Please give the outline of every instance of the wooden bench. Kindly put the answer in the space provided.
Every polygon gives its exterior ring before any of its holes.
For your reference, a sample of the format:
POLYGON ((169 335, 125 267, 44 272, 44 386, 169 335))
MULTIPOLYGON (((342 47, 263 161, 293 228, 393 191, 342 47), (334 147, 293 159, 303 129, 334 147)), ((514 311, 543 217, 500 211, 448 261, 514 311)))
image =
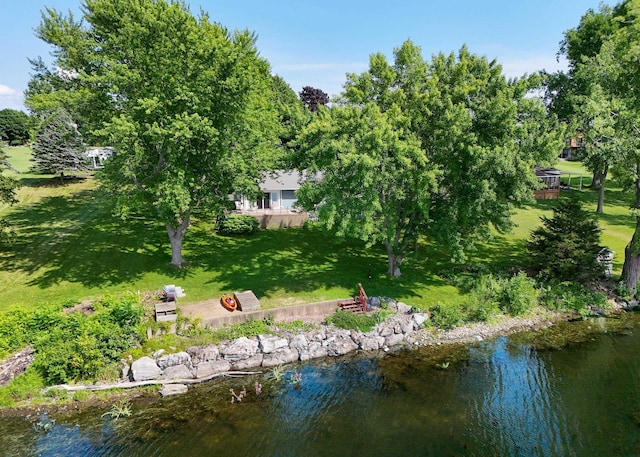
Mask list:
POLYGON ((177 317, 177 313, 176 306, 175 302, 167 302, 169 303, 155 304, 155 318, 157 322, 170 321, 176 321, 177 317))

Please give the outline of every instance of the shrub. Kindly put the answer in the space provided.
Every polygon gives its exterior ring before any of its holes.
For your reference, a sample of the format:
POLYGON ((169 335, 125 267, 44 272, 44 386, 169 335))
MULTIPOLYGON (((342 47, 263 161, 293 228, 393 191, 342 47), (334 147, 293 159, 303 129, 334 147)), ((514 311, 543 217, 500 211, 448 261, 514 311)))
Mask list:
POLYGON ((521 272, 504 282, 501 295, 500 304, 500 308, 505 312, 513 316, 518 316, 523 314, 535 307, 538 303, 538 291, 536 290, 534 281, 524 273, 521 272))
POLYGON ((590 306, 603 307, 607 306, 606 296, 601 293, 588 290, 583 285, 569 282, 552 282, 542 286, 541 301, 544 306, 550 309, 560 311, 573 310, 580 311, 590 306))
POLYGON ((259 223, 257 219, 251 216, 243 215, 230 215, 219 221, 217 229, 218 233, 225 235, 245 235, 252 234, 258 231, 259 227, 259 223))
POLYGON ((87 379, 93 380, 118 373, 113 367, 127 349, 138 344, 140 340, 138 328, 144 310, 137 300, 137 295, 128 294, 118 298, 108 297, 94 305, 95 312, 91 315, 76 312, 62 317, 55 327, 50 328, 48 332, 40 332, 34 343, 35 357, 33 365, 48 384, 54 384, 87 379))
POLYGON ((358 314, 340 309, 339 309, 332 315, 327 317, 326 322, 339 328, 349 330, 354 329, 365 333, 369 331, 376 325, 384 320, 388 312, 380 311, 376 311, 372 313, 362 314, 358 314))
POLYGON ((476 281, 472 288, 469 299, 465 305, 466 311, 466 315, 472 320, 485 321, 500 312, 500 296, 502 292, 502 285, 493 275, 482 275, 476 281))

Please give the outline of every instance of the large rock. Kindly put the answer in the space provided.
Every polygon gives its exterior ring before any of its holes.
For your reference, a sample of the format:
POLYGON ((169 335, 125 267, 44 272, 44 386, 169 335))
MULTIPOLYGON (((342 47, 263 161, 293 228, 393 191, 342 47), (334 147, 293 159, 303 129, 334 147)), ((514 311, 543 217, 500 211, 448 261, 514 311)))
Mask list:
POLYGON ((409 314, 411 311, 411 307, 408 305, 402 302, 397 302, 396 305, 397 310, 399 314, 409 314))
POLYGON ((306 350, 309 346, 309 342, 304 334, 298 334, 293 336, 289 345, 290 348, 293 349, 300 351, 306 350))
POLYGON ((325 342, 325 345, 329 356, 341 356, 358 349, 358 344, 352 339, 350 331, 342 330, 337 330, 330 332, 331 334, 325 342))
POLYGON ((385 338, 385 345, 391 347, 391 346, 395 346, 403 342, 404 340, 404 335, 401 333, 397 334, 394 334, 390 335, 385 338))
POLYGON ((154 380, 160 378, 162 374, 162 370, 158 366, 155 361, 149 357, 145 356, 133 362, 131 366, 131 373, 133 381, 139 381, 154 380))
POLYGON ((359 348, 364 351, 374 351, 383 348, 385 342, 385 338, 381 336, 373 335, 363 335, 359 342, 359 348))
POLYGON ((303 349, 299 349, 299 357, 300 361, 305 361, 317 358, 324 357, 328 357, 328 347, 321 342, 317 341, 313 341, 309 343, 307 348, 303 349))
POLYGON ((258 345, 260 350, 265 354, 269 354, 283 348, 287 348, 289 344, 287 339, 273 335, 258 335, 258 345))
POLYGON ((157 358, 156 363, 161 369, 165 369, 173 366, 184 365, 188 367, 192 367, 192 362, 190 354, 186 352, 180 352, 176 353, 163 355, 157 358))
POLYGON ((242 337, 235 340, 229 344, 220 348, 220 353, 224 359, 229 360, 232 364, 235 362, 248 359, 254 356, 259 351, 257 339, 250 339, 246 337, 242 337))
POLYGON ((191 371, 187 366, 183 365, 177 365, 173 366, 170 366, 165 369, 162 377, 165 379, 190 379, 194 377, 191 371))
POLYGON ((412 321, 414 325, 414 329, 417 330, 422 327, 423 324, 429 320, 429 315, 426 313, 416 313, 412 315, 412 321))
POLYGON ((184 384, 168 384, 163 386, 159 393, 164 397, 172 395, 181 394, 188 392, 188 386, 184 384))
POLYGON ((217 360, 215 361, 203 362, 197 365, 196 370, 196 378, 202 378, 214 375, 220 373, 228 371, 231 369, 231 364, 226 360, 217 360))
POLYGON ((195 365, 205 362, 213 361, 217 360, 220 354, 219 348, 215 345, 209 345, 207 346, 198 346, 188 347, 187 350, 191 357, 192 363, 195 365))
POLYGON ((262 363, 262 367, 270 367, 294 362, 299 360, 299 355, 298 350, 292 349, 287 347, 271 353, 265 354, 262 363))
POLYGON ((232 369, 237 370, 243 370, 249 368, 253 368, 261 366, 264 356, 262 353, 259 353, 254 355, 249 358, 240 360, 232 361, 231 363, 232 369))

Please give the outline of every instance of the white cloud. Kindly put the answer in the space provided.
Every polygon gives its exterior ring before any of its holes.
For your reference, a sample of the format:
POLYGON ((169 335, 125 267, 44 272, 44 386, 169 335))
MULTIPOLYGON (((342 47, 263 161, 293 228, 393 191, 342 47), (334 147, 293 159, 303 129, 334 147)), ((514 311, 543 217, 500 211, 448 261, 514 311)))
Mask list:
POLYGON ((9 108, 12 109, 25 111, 23 92, 0 83, 0 109, 5 109, 9 108))

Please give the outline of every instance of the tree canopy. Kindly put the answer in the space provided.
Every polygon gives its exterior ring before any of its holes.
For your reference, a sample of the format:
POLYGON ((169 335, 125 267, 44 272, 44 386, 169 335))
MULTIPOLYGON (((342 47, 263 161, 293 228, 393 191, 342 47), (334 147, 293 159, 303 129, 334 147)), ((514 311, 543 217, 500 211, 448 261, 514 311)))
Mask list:
POLYGON ((310 86, 304 86, 301 92, 299 93, 300 99, 308 109, 312 112, 317 112, 319 107, 326 105, 329 101, 329 96, 325 92, 320 89, 314 88, 310 86))
POLYGON ((9 145, 21 145, 26 143, 30 137, 30 120, 28 115, 21 111, 10 109, 0 110, 0 141, 2 140, 7 141, 9 145))
POLYGON ((193 213, 201 212, 210 216, 220 213, 228 204, 227 195, 235 191, 256 192, 262 171, 270 167, 278 153, 278 117, 272 102, 272 80, 268 63, 258 55, 254 35, 246 31, 230 32, 203 13, 196 19, 184 3, 165 0, 84 0, 82 21, 76 21, 71 13, 66 16, 47 8, 36 34, 54 48, 56 71, 41 70, 33 77, 32 96, 27 99, 33 108, 48 109, 55 104, 68 104, 93 136, 117 150, 101 176, 105 188, 115 196, 120 215, 152 210, 165 225, 172 247, 172 265, 182 265, 182 242, 193 213))
POLYGON ((303 132, 301 143, 308 155, 308 169, 322 177, 307 184, 302 191, 302 204, 307 208, 317 207, 321 221, 341 233, 359 236, 372 242, 383 240, 387 247, 390 274, 398 276, 406 246, 415 241, 419 233, 427 233, 448 246, 455 257, 463 258, 465 249, 477 240, 488 236, 490 226, 502 231, 511 228, 510 215, 515 206, 531 198, 537 182, 533 170, 535 163, 549 163, 557 154, 561 139, 549 133, 553 124, 540 100, 524 97, 539 79, 532 78, 508 82, 497 63, 471 54, 465 46, 456 54, 434 56, 430 63, 421 57, 420 48, 408 41, 394 51, 395 62, 391 65, 382 54, 371 55, 369 70, 359 75, 350 73, 340 104, 316 117, 303 132))

